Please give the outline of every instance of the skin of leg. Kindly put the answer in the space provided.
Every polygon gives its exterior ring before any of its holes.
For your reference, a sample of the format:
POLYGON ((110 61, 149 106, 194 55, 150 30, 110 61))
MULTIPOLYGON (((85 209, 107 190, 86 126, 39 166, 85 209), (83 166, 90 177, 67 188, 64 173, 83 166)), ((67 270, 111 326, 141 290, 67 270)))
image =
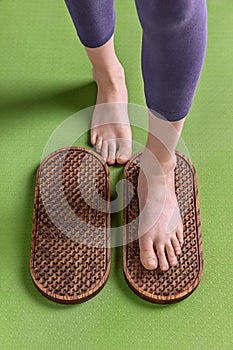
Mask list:
POLYGON ((177 257, 181 252, 181 247, 183 243, 183 225, 181 216, 175 193, 174 180, 174 169, 176 165, 175 153, 175 149, 180 137, 184 123, 185 118, 174 122, 165 121, 158 118, 149 111, 149 129, 146 147, 142 155, 141 162, 141 167, 138 180, 138 195, 140 212, 144 211, 144 215, 140 215, 139 220, 139 241, 141 261, 144 267, 151 270, 160 266, 161 270, 167 270, 171 266, 177 265, 177 257))
POLYGON ((98 88, 96 103, 92 119, 91 130, 91 144, 95 146, 96 150, 109 165, 113 165, 116 161, 120 164, 124 164, 132 156, 132 134, 129 120, 127 107, 128 99, 128 95, 125 78, 124 70, 116 55, 114 47, 114 35, 103 45, 95 48, 84 47, 92 65, 92 73, 98 88))

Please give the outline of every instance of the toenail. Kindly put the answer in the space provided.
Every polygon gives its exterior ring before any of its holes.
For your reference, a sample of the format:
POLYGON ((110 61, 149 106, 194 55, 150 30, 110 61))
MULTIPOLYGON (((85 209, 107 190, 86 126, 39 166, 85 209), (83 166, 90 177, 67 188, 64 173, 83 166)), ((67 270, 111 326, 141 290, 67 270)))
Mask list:
POLYGON ((148 259, 147 262, 148 265, 153 266, 155 265, 155 260, 151 258, 152 259, 148 259))
POLYGON ((118 159, 125 160, 129 159, 127 158, 129 157, 122 156, 118 156, 118 159))
POLYGON ((167 266, 166 265, 162 265, 161 267, 162 271, 163 269, 167 269, 167 266))

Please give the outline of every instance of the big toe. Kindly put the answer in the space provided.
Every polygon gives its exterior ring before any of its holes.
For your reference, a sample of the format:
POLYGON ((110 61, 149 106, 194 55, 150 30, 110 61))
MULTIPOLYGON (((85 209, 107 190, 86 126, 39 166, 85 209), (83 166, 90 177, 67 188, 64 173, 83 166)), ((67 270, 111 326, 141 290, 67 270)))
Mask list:
POLYGON ((157 268, 158 264, 157 258, 155 252, 154 253, 153 243, 152 239, 146 235, 143 236, 139 238, 140 254, 141 263, 146 269, 153 270, 157 268))
POLYGON ((121 164, 125 164, 130 158, 132 154, 132 143, 130 140, 126 140, 122 139, 119 142, 118 151, 117 149, 116 159, 117 163, 121 164))

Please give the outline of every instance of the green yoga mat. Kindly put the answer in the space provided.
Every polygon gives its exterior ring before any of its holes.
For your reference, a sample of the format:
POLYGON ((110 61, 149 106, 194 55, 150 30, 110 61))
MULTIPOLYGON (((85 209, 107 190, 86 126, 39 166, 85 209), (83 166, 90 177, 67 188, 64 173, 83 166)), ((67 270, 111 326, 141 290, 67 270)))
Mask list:
MULTIPOLYGON (((232 215, 233 171, 232 152, 233 106, 232 101, 233 81, 232 56, 233 2, 229 0, 208 1, 209 27, 207 55, 192 107, 185 124, 182 137, 197 171, 203 236, 203 251, 205 259, 205 270, 198 289, 187 299, 175 305, 154 305, 137 297, 125 282, 122 269, 122 247, 118 245, 111 251, 111 270, 108 282, 98 295, 85 303, 77 305, 58 305, 43 297, 35 288, 30 276, 29 264, 34 192, 36 170, 41 160, 45 145, 56 128, 71 115, 95 104, 96 86, 91 75, 91 66, 85 52, 76 35, 64 1, 1 0, 0 5, 0 152, 1 161, 0 182, 1 235, 0 250, 0 348, 4 350, 24 350, 67 349, 100 350, 119 349, 138 350, 157 349, 232 350, 232 252, 233 234, 232 215)), ((117 19, 115 35, 116 52, 125 69, 130 102, 145 107, 140 63, 141 31, 133 0, 115 0, 117 19)), ((116 184, 123 175, 123 166, 115 166, 110 169, 112 201, 117 198, 116 184)), ((146 142, 146 132, 133 126, 133 139, 142 145, 146 142)), ((91 148, 87 131, 73 144, 91 148)), ((112 226, 118 226, 123 214, 115 212, 112 218, 112 226)), ((136 117, 132 114, 131 121, 133 125, 136 117)), ((123 232, 120 226, 119 235, 123 232)))

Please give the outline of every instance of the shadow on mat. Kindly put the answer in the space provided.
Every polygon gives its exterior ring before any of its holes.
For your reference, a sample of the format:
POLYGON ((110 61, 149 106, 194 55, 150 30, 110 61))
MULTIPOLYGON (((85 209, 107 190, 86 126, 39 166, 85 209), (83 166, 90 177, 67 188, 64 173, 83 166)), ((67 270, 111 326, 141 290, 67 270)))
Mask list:
POLYGON ((33 109, 41 110, 55 106, 57 107, 64 108, 74 113, 78 111, 94 105, 96 101, 96 96, 97 90, 96 83, 93 81, 84 85, 74 85, 65 90, 61 88, 63 87, 58 88, 58 86, 51 88, 33 95, 33 92, 30 96, 29 94, 22 98, 16 97, 14 100, 11 96, 9 100, 0 101, 0 109, 3 116, 6 114, 18 119, 20 114, 19 111, 29 111, 33 109))

